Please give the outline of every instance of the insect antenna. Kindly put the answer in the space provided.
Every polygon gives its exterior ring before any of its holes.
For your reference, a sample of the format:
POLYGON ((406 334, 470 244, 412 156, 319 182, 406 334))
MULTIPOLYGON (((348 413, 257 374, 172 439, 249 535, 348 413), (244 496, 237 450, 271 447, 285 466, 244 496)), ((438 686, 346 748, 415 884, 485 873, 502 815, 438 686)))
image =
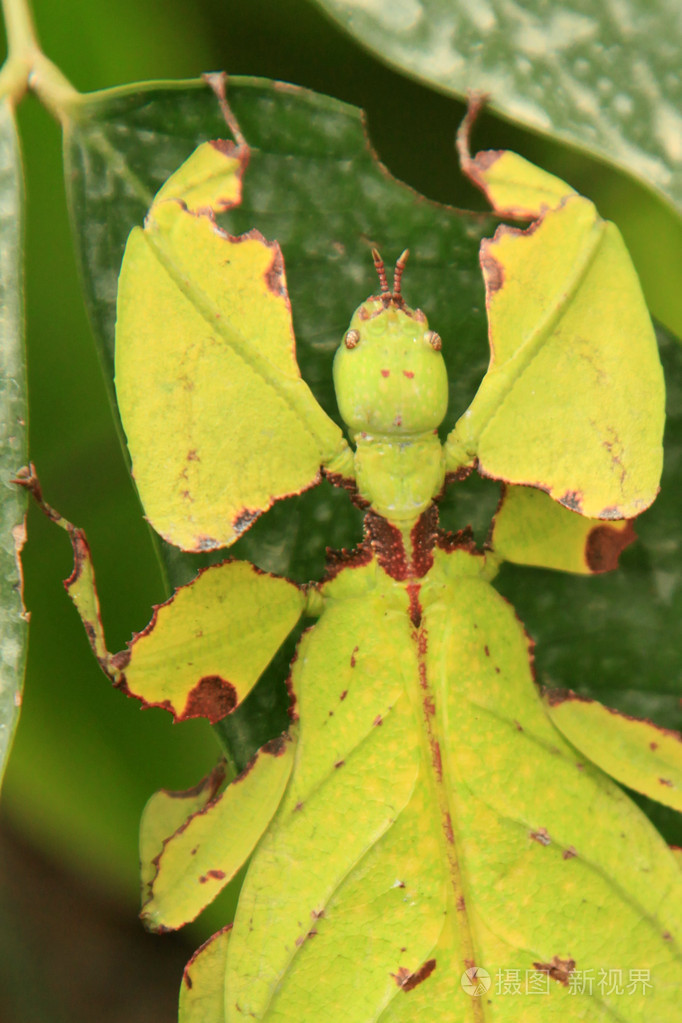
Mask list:
POLYGON ((379 278, 381 293, 385 305, 389 304, 391 297, 391 292, 388 283, 384 263, 379 253, 376 249, 372 249, 372 254, 376 271, 379 278))
POLYGON ((404 300, 401 294, 401 282, 403 273, 409 254, 409 250, 405 249, 396 262, 394 271, 392 301, 397 305, 404 306, 404 300))

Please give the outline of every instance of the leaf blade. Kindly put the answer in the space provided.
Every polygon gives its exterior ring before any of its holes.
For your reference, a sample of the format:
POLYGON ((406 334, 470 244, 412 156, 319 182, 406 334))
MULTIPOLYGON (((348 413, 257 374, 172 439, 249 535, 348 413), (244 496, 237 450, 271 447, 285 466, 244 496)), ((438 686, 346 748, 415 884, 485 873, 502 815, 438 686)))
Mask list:
POLYGON ((25 367, 22 258, 23 250, 23 172, 11 101, 0 96, 0 409, 0 466, 3 471, 0 506, 0 571, 2 578, 2 604, 0 611, 0 782, 6 765, 19 717, 27 646, 28 617, 23 604, 22 587, 23 581, 20 557, 25 538, 26 495, 10 482, 27 460, 27 407, 25 367))

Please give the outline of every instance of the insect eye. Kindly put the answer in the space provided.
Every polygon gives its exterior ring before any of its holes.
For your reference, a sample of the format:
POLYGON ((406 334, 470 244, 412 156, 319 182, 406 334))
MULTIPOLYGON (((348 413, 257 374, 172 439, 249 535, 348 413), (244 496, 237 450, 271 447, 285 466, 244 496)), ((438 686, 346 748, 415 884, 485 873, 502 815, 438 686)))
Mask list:
POLYGON ((425 333, 424 337, 427 343, 436 351, 440 351, 442 347, 442 341, 440 336, 437 332, 430 330, 425 333))
POLYGON ((360 332, 356 329, 349 329, 344 336, 344 343, 347 348, 351 349, 357 346, 360 340, 360 332))

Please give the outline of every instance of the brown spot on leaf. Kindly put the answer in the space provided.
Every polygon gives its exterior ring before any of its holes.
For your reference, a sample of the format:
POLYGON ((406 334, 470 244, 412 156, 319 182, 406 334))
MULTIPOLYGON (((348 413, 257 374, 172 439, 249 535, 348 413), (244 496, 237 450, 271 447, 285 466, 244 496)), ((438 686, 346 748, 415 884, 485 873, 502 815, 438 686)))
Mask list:
POLYGON ((379 713, 375 718, 373 722, 373 726, 378 726, 382 725, 383 721, 382 717, 379 713))
POLYGON ((179 720, 185 720, 196 717, 206 717, 212 725, 217 723, 234 709, 238 702, 236 689, 230 682, 217 675, 210 675, 202 678, 193 688, 188 697, 185 709, 179 720))
POLYGON ((659 783, 665 786, 673 788, 673 783, 671 780, 663 778, 659 778, 659 783))
MULTIPOLYGON (((514 724, 517 731, 522 732, 524 731, 523 727, 518 721, 514 720, 514 724)), ((499 673, 499 667, 497 670, 499 673)))
POLYGON ((201 460, 198 455, 195 449, 193 449, 188 452, 186 459, 188 461, 199 461, 201 460))
POLYGON ((345 761, 346 760, 342 759, 334 763, 334 765, 335 769, 339 769, 341 767, 345 764, 345 761))
POLYGON ((355 668, 356 664, 356 658, 355 656, 358 651, 359 653, 359 646, 356 645, 353 650, 351 655, 350 664, 350 668, 355 668))
POLYGON ((388 378, 390 375, 390 370, 386 369, 381 369, 381 374, 383 378, 388 378))
POLYGON ((570 846, 564 850, 562 855, 564 860, 567 860, 571 858, 575 858, 577 856, 577 852, 573 846, 570 846))
POLYGON ((588 567, 595 574, 611 571, 617 568, 620 554, 623 550, 637 538, 632 522, 628 520, 626 527, 620 530, 606 524, 595 526, 588 534, 585 547, 585 560, 588 567))
POLYGON ((345 690, 341 693, 339 698, 341 702, 345 700, 347 696, 349 690, 345 690))
POLYGON ((415 378, 414 377, 414 372, 412 371, 407 370, 403 370, 403 374, 406 378, 411 379, 415 378))
POLYGON ((489 648, 486 644, 484 647, 485 656, 490 657, 490 653, 489 648))
POLYGON ((574 971, 576 964, 574 959, 562 959, 556 954, 549 963, 544 963, 534 962, 533 966, 535 970, 546 973, 553 979, 564 986, 568 986, 570 974, 574 971))

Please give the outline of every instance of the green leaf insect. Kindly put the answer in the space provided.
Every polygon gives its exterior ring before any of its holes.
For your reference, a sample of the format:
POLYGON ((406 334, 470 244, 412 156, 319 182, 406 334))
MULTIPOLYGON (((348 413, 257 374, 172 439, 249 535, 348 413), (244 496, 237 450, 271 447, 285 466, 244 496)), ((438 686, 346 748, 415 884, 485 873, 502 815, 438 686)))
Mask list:
POLYGON ((290 728, 264 745, 242 773, 229 782, 222 767, 189 793, 157 793, 142 820, 143 918, 155 930, 173 929, 195 918, 251 857, 233 925, 217 933, 188 963, 180 990, 181 1023, 434 1021, 452 1023, 677 1020, 682 976, 682 874, 674 854, 616 780, 678 809, 682 792, 682 739, 647 722, 636 722, 567 693, 542 697, 533 678, 532 643, 512 608, 490 585, 502 560, 588 574, 611 569, 635 533, 629 520, 654 501, 661 468, 663 385, 655 339, 634 271, 616 228, 602 221, 590 201, 510 152, 469 155, 461 136, 464 170, 489 194, 495 211, 531 222, 525 229, 503 225, 481 249, 490 330, 491 364, 470 404, 444 441, 437 432, 449 404, 443 340, 402 294, 407 252, 397 260, 391 285, 378 252, 373 253, 380 289, 355 310, 333 361, 334 387, 350 443, 319 405, 298 370, 282 252, 256 230, 234 237, 216 219, 239 202, 249 154, 244 139, 202 145, 158 193, 144 227, 132 230, 123 264, 118 301, 116 388, 135 475, 147 516, 164 538, 188 552, 228 546, 274 503, 328 478, 365 509, 364 540, 355 550, 330 555, 324 581, 301 586, 233 559, 206 569, 156 610, 152 622, 121 654, 107 654, 84 539, 74 530, 76 570, 68 583, 104 668, 121 689, 182 719, 200 714, 217 723, 238 709, 301 617, 318 619, 301 636, 289 673, 290 728), (468 529, 451 534, 438 529, 438 497, 474 469, 505 484, 488 543, 478 550, 468 529))

